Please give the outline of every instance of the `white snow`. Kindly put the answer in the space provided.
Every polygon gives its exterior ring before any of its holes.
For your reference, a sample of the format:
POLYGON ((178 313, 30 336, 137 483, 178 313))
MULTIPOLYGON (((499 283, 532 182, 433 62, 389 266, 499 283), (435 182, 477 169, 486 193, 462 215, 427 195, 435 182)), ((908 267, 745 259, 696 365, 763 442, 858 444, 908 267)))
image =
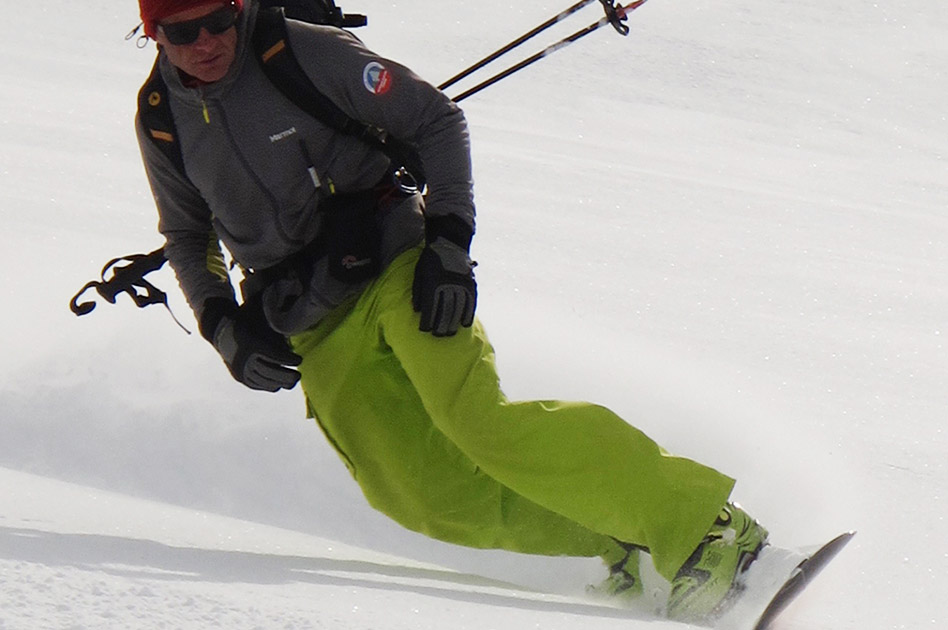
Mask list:
MULTIPOLYGON (((604 29, 465 102, 474 145, 478 206, 479 311, 496 347, 505 390, 513 398, 589 399, 608 405, 671 450, 708 462, 739 479, 734 496, 770 529, 774 543, 790 547, 822 541, 846 529, 860 530, 855 540, 781 620, 780 630, 942 629, 948 622, 948 517, 946 456, 948 269, 948 6, 927 0, 856 4, 840 0, 692 3, 652 0, 631 16, 628 39, 604 29)), ((304 411, 299 391, 272 396, 250 392, 233 382, 207 343, 182 333, 159 306, 138 312, 125 297, 79 320, 68 311, 67 300, 112 256, 149 250, 161 244, 132 129, 135 95, 154 58, 122 38, 138 22, 135 2, 9 2, 0 25, 0 339, 0 629, 199 628, 473 628, 681 628, 575 600, 587 583, 603 577, 598 561, 538 558, 456 548, 404 531, 370 508, 304 411)), ((554 2, 347 2, 342 6, 371 16, 359 35, 379 52, 401 61, 436 83, 566 7, 554 2)), ((186 326, 195 325, 168 269, 155 277, 186 326)), ((599 18, 592 7, 559 27, 543 45, 599 18)))

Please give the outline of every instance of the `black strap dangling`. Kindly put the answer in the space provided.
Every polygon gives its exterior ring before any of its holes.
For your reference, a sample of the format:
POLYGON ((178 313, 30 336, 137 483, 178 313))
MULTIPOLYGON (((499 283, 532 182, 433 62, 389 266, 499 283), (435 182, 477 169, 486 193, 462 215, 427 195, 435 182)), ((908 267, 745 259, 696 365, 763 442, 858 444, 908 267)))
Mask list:
POLYGON ((167 294, 145 279, 146 275, 161 268, 166 260, 163 247, 146 254, 137 254, 119 257, 111 260, 103 267, 100 275, 101 279, 88 282, 70 301, 70 308, 78 317, 92 312, 97 304, 93 301, 79 302, 80 297, 88 290, 94 288, 104 300, 114 305, 119 293, 126 293, 140 309, 153 304, 163 304, 179 327, 189 334, 192 334, 175 316, 168 305, 167 294), (111 271, 111 278, 106 277, 111 271))

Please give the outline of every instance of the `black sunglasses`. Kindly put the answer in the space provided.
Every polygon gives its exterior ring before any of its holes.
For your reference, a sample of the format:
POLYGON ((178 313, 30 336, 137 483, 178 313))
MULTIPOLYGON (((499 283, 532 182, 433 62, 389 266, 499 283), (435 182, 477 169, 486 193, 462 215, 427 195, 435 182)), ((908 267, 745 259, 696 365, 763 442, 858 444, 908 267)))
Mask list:
POLYGON ((159 24, 159 28, 170 43, 174 45, 186 45, 194 43, 198 38, 202 28, 212 35, 218 35, 226 31, 235 24, 238 12, 235 5, 231 3, 204 16, 192 20, 163 24, 159 24))

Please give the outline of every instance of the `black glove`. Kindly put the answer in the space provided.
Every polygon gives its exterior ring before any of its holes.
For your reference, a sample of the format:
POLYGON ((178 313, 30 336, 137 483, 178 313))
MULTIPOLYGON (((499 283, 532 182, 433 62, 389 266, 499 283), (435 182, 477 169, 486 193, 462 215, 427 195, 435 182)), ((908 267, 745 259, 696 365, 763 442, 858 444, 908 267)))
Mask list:
POLYGON ((421 313, 420 331, 431 332, 436 336, 453 336, 460 326, 468 327, 473 324, 477 298, 477 290, 473 270, 475 265, 468 253, 473 231, 464 221, 453 215, 429 220, 426 229, 426 245, 416 265, 413 286, 413 308, 421 313))
POLYGON ((203 336, 209 340, 222 357, 230 372, 237 381, 252 389, 273 392, 282 388, 292 389, 300 379, 300 372, 285 366, 299 366, 303 360, 290 349, 285 337, 273 330, 267 322, 259 300, 252 300, 239 307, 233 301, 220 298, 212 298, 206 301, 201 318, 200 329, 203 336))

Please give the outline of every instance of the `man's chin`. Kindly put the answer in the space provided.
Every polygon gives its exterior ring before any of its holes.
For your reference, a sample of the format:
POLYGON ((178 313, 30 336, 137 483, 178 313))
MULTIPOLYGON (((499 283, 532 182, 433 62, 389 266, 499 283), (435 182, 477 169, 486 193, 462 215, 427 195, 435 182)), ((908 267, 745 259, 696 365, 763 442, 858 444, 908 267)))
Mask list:
POLYGON ((188 73, 201 81, 207 83, 212 83, 221 79, 226 75, 230 65, 229 63, 225 63, 219 58, 209 63, 194 64, 188 73))
POLYGON ((220 80, 226 75, 227 69, 225 68, 221 70, 216 69, 212 70, 199 70, 196 72, 190 74, 203 83, 213 83, 220 80))

